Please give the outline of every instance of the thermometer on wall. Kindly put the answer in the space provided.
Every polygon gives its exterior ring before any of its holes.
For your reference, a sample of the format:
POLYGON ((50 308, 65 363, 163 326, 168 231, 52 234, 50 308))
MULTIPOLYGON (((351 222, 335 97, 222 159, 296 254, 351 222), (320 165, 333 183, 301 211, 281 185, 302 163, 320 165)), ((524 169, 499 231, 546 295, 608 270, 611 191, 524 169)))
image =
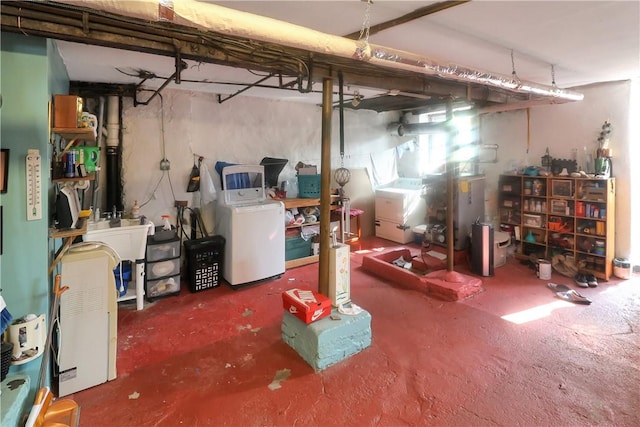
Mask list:
POLYGON ((39 150, 35 149, 30 149, 27 151, 26 162, 26 175, 27 193, 26 204, 27 212, 27 220, 38 220, 42 218, 42 209, 41 174, 41 159, 39 150))

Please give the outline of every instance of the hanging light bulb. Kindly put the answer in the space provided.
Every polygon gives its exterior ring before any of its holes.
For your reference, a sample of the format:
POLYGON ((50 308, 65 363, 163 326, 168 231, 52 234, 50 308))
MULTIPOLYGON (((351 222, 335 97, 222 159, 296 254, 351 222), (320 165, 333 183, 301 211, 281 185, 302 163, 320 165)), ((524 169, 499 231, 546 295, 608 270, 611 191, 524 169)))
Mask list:
POLYGON ((363 98, 363 96, 359 94, 359 91, 355 89, 354 96, 351 102, 352 104, 352 106, 357 107, 361 102, 363 98))

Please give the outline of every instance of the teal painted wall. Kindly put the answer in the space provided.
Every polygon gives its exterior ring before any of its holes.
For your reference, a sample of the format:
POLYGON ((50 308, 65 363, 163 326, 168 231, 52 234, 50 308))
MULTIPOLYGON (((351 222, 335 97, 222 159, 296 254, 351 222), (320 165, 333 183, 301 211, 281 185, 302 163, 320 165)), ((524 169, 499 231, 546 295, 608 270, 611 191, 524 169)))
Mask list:
MULTIPOLYGON (((68 75, 54 44, 46 39, 6 33, 2 33, 0 57, 0 92, 2 96, 2 105, 0 109, 0 145, 10 150, 8 193, 0 195, 0 203, 3 207, 3 252, 0 256, 0 283, 2 294, 13 317, 17 318, 30 313, 49 315, 49 297, 52 281, 48 274, 48 265, 53 247, 47 238, 50 221, 49 196, 53 191, 50 182, 50 166, 49 121, 48 105, 52 93, 68 93, 68 75), (43 211, 42 220, 26 221, 26 171, 25 160, 28 148, 40 150, 43 184, 43 211)), ((31 400, 37 386, 42 357, 33 361, 10 368, 10 373, 24 373, 30 375, 32 387, 31 400)))

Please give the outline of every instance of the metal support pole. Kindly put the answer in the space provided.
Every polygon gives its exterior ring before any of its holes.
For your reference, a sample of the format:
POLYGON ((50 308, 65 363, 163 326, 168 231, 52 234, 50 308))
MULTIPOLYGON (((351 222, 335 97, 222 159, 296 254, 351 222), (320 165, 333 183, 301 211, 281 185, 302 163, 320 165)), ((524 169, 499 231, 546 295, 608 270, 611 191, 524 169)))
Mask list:
POLYGON ((351 237, 350 225, 351 221, 350 212, 350 198, 342 198, 341 211, 341 243, 346 243, 351 237))
POLYGON ((330 193, 331 171, 331 131, 333 85, 332 79, 324 78, 323 83, 322 123, 321 166, 321 186, 320 209, 320 243, 319 266, 319 279, 318 290, 321 295, 329 296, 329 271, 330 239, 330 211, 331 197, 330 193))
POLYGON ((452 273, 454 266, 454 251, 455 241, 454 232, 455 176, 455 166, 452 155, 453 153, 454 135, 452 103, 452 99, 449 98, 446 105, 447 141, 447 161, 446 165, 447 187, 447 238, 447 271, 452 273))

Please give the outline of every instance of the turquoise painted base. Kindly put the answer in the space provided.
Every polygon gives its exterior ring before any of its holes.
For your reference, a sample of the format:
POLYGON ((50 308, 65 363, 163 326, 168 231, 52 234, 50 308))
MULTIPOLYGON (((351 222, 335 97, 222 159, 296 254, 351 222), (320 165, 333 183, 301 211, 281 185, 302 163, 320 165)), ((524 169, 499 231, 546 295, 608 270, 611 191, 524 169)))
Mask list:
POLYGON ((316 371, 322 370, 355 354, 370 346, 372 337, 371 330, 371 316, 366 310, 354 316, 341 314, 334 308, 331 314, 339 316, 340 320, 333 320, 330 316, 310 324, 306 324, 288 312, 284 312, 282 324, 282 338, 290 346, 316 371))

